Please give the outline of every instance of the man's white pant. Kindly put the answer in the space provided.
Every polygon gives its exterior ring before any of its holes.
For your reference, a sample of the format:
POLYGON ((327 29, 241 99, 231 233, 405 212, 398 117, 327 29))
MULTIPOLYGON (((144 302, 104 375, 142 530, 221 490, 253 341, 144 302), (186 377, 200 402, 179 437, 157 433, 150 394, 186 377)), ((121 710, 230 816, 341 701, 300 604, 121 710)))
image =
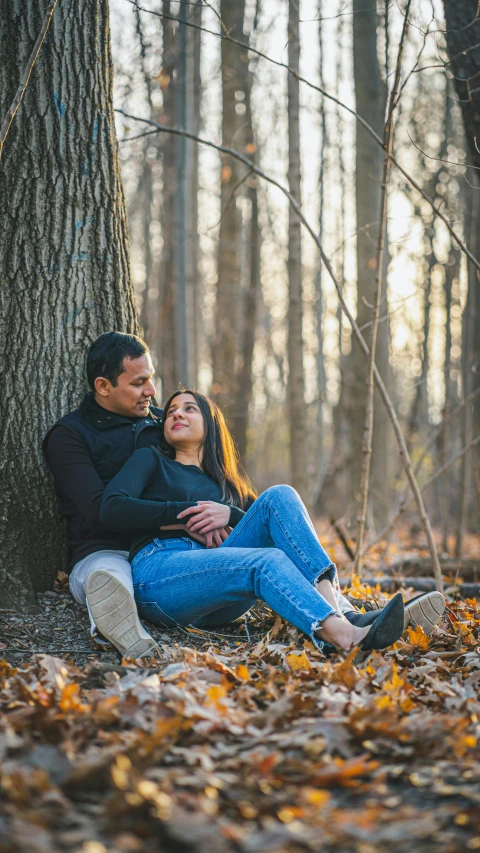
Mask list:
MULTIPOLYGON (((102 550, 91 554, 76 563, 70 575, 69 582, 70 590, 77 603, 87 607, 90 619, 92 636, 97 628, 91 613, 86 596, 86 582, 89 575, 94 571, 101 570, 106 571, 117 578, 130 592, 134 596, 131 566, 128 560, 128 552, 112 550, 102 550)), ((335 589, 335 593, 341 613, 345 613, 355 609, 345 596, 335 589)))
POLYGON ((76 602, 87 607, 90 619, 92 636, 97 628, 90 610, 86 596, 86 584, 88 576, 94 571, 101 570, 105 571, 117 578, 128 590, 134 596, 131 567, 128 558, 128 551, 102 550, 91 554, 76 563, 69 577, 69 588, 76 602))

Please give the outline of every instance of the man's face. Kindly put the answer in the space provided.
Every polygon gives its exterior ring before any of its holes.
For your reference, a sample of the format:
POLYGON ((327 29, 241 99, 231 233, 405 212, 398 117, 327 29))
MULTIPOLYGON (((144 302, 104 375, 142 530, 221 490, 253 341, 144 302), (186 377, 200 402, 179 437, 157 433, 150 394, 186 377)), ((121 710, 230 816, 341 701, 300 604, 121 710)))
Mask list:
POLYGON ((115 386, 107 379, 99 377, 95 380, 95 399, 102 407, 114 413, 128 417, 146 417, 149 413, 150 400, 155 394, 155 387, 152 380, 155 373, 150 355, 148 353, 136 359, 125 358, 123 362, 124 371, 119 376, 115 386))

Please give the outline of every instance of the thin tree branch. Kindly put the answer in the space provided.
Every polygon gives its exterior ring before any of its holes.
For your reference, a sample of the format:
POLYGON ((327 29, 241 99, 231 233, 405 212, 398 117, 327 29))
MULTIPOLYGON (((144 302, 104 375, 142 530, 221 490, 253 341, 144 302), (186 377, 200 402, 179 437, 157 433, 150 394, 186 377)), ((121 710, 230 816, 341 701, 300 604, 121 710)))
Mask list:
MULTIPOLYGON (((216 32, 187 20, 184 25, 198 29, 219 39, 226 39, 276 66, 284 69, 298 80, 338 105, 352 115, 376 141, 384 149, 384 141, 365 119, 354 110, 336 97, 297 73, 285 63, 275 59, 245 43, 228 35, 216 32)), ((429 205, 437 216, 443 221, 451 235, 459 247, 480 272, 480 263, 471 252, 449 222, 447 218, 435 204, 433 200, 400 164, 392 152, 388 154, 390 160, 407 180, 420 194, 429 205)), ((177 21, 177 18, 139 6, 135 0, 125 0, 137 9, 153 15, 177 21)))
MULTIPOLYGON (((158 131, 184 136, 209 147, 227 154, 243 163, 259 176, 280 190, 285 196, 319 249, 321 258, 336 289, 341 306, 350 323, 354 334, 367 360, 370 354, 368 346, 362 335, 345 299, 342 288, 336 277, 331 263, 324 251, 322 243, 303 213, 301 208, 296 200, 292 195, 281 183, 258 167, 255 163, 239 152, 227 147, 202 138, 185 130, 163 126, 151 120, 131 115, 122 110, 116 110, 129 119, 142 122, 158 129, 158 131)), ((374 373, 375 381, 393 427, 397 442, 403 466, 416 501, 421 521, 424 527, 434 565, 438 558, 436 552, 431 525, 424 504, 419 486, 414 474, 406 443, 397 415, 377 367, 374 364, 374 373)))
POLYGON ((41 30, 38 36, 30 56, 28 63, 13 101, 0 129, 0 160, 2 156, 4 143, 14 118, 27 88, 31 74, 49 27, 58 0, 51 0, 45 16, 41 30))

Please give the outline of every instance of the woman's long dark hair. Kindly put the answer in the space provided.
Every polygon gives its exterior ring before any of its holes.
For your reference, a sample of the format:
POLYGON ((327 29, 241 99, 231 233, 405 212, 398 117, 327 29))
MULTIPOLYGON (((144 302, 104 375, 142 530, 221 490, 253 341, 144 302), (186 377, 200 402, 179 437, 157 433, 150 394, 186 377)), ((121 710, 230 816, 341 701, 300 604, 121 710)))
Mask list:
MULTIPOLYGON (((202 467, 205 473, 220 486, 225 502, 244 508, 249 498, 255 499, 256 496, 249 479, 240 469, 238 453, 222 412, 216 403, 202 394, 189 389, 181 389, 172 394, 165 404, 164 408, 165 418, 174 398, 181 394, 189 394, 194 397, 202 413, 205 430, 205 435, 201 445, 203 452, 202 467)), ((175 458, 175 448, 165 451, 171 458, 175 458)))

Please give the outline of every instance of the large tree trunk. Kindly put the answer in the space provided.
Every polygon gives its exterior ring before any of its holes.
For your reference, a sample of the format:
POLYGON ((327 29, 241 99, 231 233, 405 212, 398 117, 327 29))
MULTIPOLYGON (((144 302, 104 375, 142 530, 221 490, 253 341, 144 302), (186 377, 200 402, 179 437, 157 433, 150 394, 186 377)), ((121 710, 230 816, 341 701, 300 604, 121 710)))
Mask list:
MULTIPOLYGON (((307 460, 306 447, 306 417, 304 387, 303 342, 303 298, 302 277, 301 222, 289 205, 288 251, 288 271, 289 289, 288 312, 288 400, 290 443, 291 482, 306 502, 308 498, 307 460)), ((288 74, 288 176, 289 190, 300 205, 301 203, 300 103, 299 96, 299 82, 296 76, 288 74)), ((289 0, 288 37, 288 65, 298 75, 300 58, 299 9, 299 0, 289 0)))
MULTIPOLYGON (((57 519, 51 483, 41 459, 40 442, 48 427, 78 403, 85 389, 84 368, 87 345, 101 332, 112 329, 136 331, 137 323, 129 271, 127 226, 112 107, 112 77, 108 1, 90 0, 84 4, 58 3, 23 102, 11 128, 0 165, 0 271, 0 356, 3 372, 0 402, 1 448, 0 586, 3 606, 35 607, 34 591, 47 588, 64 565, 64 533, 57 519)), ((47 8, 47 0, 11 0, 0 17, 0 41, 3 53, 0 69, 0 116, 7 114, 47 8)))

